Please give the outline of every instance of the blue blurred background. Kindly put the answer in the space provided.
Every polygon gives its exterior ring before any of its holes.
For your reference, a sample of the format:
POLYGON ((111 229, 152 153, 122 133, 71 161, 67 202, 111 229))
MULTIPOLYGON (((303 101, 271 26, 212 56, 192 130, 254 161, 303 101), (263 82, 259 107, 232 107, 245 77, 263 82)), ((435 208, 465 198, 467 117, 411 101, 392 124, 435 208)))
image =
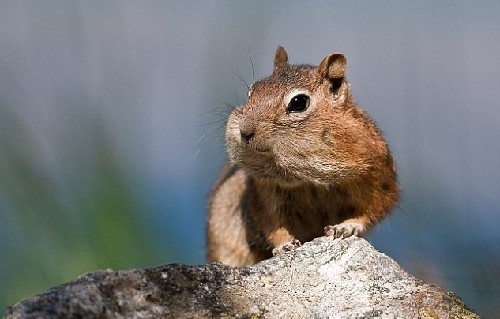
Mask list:
POLYGON ((291 1, 259 2, 227 1, 186 2, 146 1, 30 1, 2 0, 0 9, 0 309, 86 272, 108 268, 122 269, 176 262, 195 264, 204 263, 204 224, 206 199, 225 159, 223 124, 232 107, 246 100, 245 84, 270 74, 276 45, 285 45, 292 62, 318 64, 330 51, 343 51, 349 60, 348 75, 356 100, 379 122, 398 162, 400 180, 404 192, 399 208, 368 237, 372 243, 415 275, 456 292, 482 315, 490 318, 500 313, 500 101, 500 1, 371 1, 305 2, 291 1))

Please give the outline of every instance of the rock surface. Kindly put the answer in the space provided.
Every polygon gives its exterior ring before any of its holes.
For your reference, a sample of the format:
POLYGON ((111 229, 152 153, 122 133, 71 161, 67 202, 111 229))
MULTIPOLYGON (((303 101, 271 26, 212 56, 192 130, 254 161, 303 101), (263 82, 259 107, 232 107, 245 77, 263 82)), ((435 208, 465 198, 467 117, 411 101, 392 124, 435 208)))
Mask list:
POLYGON ((295 250, 249 267, 235 268, 219 264, 192 266, 173 264, 152 268, 123 271, 100 271, 86 274, 71 282, 55 287, 44 293, 21 302, 7 311, 6 318, 218 318, 480 318, 467 308, 457 296, 434 285, 428 284, 409 275, 392 259, 377 251, 365 239, 353 238, 333 240, 323 236, 295 250))

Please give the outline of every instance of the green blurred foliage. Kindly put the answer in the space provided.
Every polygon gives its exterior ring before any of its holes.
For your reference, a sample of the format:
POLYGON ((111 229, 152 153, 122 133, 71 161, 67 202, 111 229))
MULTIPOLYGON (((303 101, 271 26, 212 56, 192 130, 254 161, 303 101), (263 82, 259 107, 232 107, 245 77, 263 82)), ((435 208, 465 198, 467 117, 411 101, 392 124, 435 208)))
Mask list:
POLYGON ((144 220, 141 215, 143 209, 134 193, 134 180, 120 161, 114 144, 99 116, 82 118, 86 132, 77 138, 65 142, 66 146, 72 145, 66 152, 74 152, 76 156, 88 156, 89 161, 82 166, 82 162, 73 162, 72 173, 59 170, 52 171, 43 163, 44 148, 39 142, 30 127, 18 113, 7 108, 0 104, 0 208, 2 255, 0 277, 0 307, 4 309, 23 299, 43 291, 50 287, 73 279, 86 272, 109 268, 119 269, 145 266, 160 262, 162 257, 147 231, 144 220), (57 174, 72 175, 69 179, 57 174))

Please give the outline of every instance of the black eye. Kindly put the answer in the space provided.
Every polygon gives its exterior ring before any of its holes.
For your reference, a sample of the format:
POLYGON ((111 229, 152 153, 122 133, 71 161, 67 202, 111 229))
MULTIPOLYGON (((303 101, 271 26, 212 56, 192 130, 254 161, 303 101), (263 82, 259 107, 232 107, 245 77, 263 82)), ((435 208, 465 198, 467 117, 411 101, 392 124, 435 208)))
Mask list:
POLYGON ((310 99, 308 98, 310 97, 304 94, 298 94, 291 99, 287 107, 287 113, 299 112, 303 112, 304 111, 308 108, 310 99))

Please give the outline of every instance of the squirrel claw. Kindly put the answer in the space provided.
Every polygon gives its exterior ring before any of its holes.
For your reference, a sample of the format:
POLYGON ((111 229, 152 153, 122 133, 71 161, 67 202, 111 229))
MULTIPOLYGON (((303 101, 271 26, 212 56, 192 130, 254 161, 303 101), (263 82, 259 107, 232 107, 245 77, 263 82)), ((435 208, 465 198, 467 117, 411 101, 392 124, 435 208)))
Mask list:
POLYGON ((364 225, 358 222, 344 222, 339 224, 326 226, 324 229, 325 235, 330 237, 337 238, 347 238, 353 236, 361 237, 365 232, 366 230, 364 225))
POLYGON ((287 252, 295 249, 301 246, 302 245, 300 241, 296 239, 293 239, 293 240, 286 242, 274 248, 272 251, 273 256, 277 256, 287 252))

